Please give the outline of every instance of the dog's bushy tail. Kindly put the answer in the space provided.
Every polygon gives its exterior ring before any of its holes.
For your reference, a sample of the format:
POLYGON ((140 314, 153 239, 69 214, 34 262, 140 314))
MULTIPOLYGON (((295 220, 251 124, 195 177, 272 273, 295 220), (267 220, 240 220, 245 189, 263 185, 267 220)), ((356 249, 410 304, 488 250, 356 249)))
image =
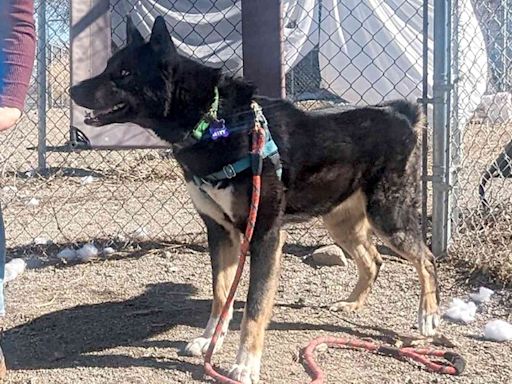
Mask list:
POLYGON ((388 107, 392 109, 397 113, 405 117, 409 122, 412 127, 416 127, 423 123, 423 114, 420 106, 416 103, 406 100, 393 100, 380 104, 381 106, 388 107))

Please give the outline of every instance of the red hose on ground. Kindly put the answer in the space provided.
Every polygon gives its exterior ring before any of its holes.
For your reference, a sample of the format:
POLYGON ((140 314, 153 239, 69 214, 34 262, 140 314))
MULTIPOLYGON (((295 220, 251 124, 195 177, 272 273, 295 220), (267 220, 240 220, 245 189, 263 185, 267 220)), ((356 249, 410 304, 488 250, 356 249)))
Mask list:
POLYGON ((311 341, 303 351, 303 361, 313 380, 310 384, 323 384, 325 379, 324 373, 314 359, 314 351, 320 344, 325 344, 329 347, 346 347, 365 350, 375 353, 396 358, 401 358, 406 357, 423 365, 428 370, 436 373, 454 375, 460 375, 463 371, 465 367, 465 361, 461 356, 453 352, 423 348, 412 348, 408 347, 402 348, 397 348, 361 340, 330 337, 320 337, 311 341), (445 359, 448 362, 434 362, 427 357, 432 356, 445 359))

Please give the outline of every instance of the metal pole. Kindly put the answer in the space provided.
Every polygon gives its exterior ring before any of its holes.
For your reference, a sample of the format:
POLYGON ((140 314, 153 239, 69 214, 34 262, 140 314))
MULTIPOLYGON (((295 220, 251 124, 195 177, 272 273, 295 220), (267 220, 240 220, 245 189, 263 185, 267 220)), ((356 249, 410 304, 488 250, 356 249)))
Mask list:
POLYGON ((282 6, 282 0, 242 0, 242 31, 243 71, 244 77, 256 84, 260 94, 276 98, 285 97, 285 90, 283 58, 283 33, 281 12, 282 6))
POLYGON ((46 122, 47 112, 46 108, 47 104, 47 87, 46 64, 47 60, 46 55, 46 48, 47 44, 46 37, 46 0, 41 0, 38 2, 37 15, 37 22, 38 26, 37 35, 37 72, 38 94, 38 171, 42 172, 46 170, 46 154, 47 150, 46 145, 46 122))
POLYGON ((509 65, 508 54, 508 17, 509 19, 508 10, 508 0, 502 0, 503 16, 503 32, 502 57, 502 63, 503 67, 502 74, 502 86, 501 91, 507 91, 509 88, 508 69, 509 65))
POLYGON ((432 218, 433 222, 432 235, 432 251, 437 257, 446 254, 450 231, 449 212, 449 118, 449 76, 450 16, 449 12, 451 0, 434 0, 434 46, 433 59, 434 63, 433 74, 433 199, 433 209, 432 218))
MULTIPOLYGON (((458 201, 460 194, 459 175, 461 167, 463 152, 463 129, 466 127, 459 123, 459 87, 458 85, 461 80, 459 71, 460 65, 459 59, 460 41, 459 31, 460 21, 460 15, 459 0, 452 0, 453 13, 453 30, 451 34, 453 42, 451 52, 452 61, 450 67, 452 70, 450 82, 452 86, 451 90, 452 96, 449 109, 451 114, 450 127, 451 134, 450 147, 450 164, 450 184, 452 187, 449 191, 450 196, 449 217, 452 231, 456 231, 459 225, 460 209, 458 205, 458 201)), ((452 235, 451 230, 448 236, 452 235)))
MULTIPOLYGON (((423 0, 423 71, 422 94, 422 105, 425 116, 428 116, 428 72, 429 52, 428 48, 429 34, 429 0, 423 0)), ((423 129, 422 134, 422 193, 421 214, 422 232, 423 240, 426 241, 427 235, 427 218, 428 214, 427 210, 428 190, 428 178, 429 174, 428 169, 428 134, 427 129, 423 129)))

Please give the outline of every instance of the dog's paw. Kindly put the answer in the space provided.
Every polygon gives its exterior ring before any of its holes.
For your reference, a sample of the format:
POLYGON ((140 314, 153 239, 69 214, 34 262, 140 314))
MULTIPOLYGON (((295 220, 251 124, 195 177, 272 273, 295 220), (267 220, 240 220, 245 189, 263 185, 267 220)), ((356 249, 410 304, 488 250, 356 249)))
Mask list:
POLYGON ((259 367, 256 372, 253 367, 248 366, 239 364, 234 364, 229 372, 229 377, 234 380, 235 380, 244 384, 257 384, 259 381, 259 367))
POLYGON ((240 350, 237 359, 237 363, 233 365, 229 372, 229 377, 244 384, 256 384, 259 382, 261 361, 259 357, 253 354, 248 353, 244 350, 240 350))
MULTIPOLYGON (((188 356, 192 356, 201 357, 205 355, 209 347, 210 341, 211 343, 211 338, 205 337, 197 337, 187 344, 183 350, 183 354, 188 356)), ((214 350, 214 353, 220 350, 223 342, 223 338, 221 336, 218 340, 214 350)))
POLYGON ((360 310, 362 306, 363 305, 357 302, 347 301, 340 301, 333 304, 329 307, 329 310, 335 312, 354 312, 360 310))
POLYGON ((421 308, 418 313, 418 326, 420 333, 424 336, 428 337, 436 335, 436 330, 441 322, 441 317, 438 309, 435 313, 428 313, 421 308))

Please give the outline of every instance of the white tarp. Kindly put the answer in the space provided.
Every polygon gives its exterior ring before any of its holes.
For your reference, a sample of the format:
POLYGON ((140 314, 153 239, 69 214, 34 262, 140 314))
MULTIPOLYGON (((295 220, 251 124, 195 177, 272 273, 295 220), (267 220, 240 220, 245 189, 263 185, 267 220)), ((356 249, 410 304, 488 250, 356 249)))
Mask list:
MULTIPOLYGON (((353 104, 369 104, 392 98, 405 97, 414 100, 422 96, 423 62, 423 0, 283 0, 284 50, 285 71, 290 70, 315 47, 319 46, 319 61, 322 86, 353 104)), ((242 75, 241 0, 117 0, 112 6, 113 43, 121 47, 124 42, 125 25, 124 16, 130 13, 143 34, 148 36, 155 17, 164 14, 174 41, 181 52, 216 66, 223 64, 230 72, 242 75)), ((459 4, 460 24, 465 27, 459 33, 459 77, 464 81, 459 81, 459 125, 463 126, 478 105, 487 85, 487 58, 482 34, 470 1, 459 4)), ((433 64, 433 8, 429 7, 429 94, 431 95, 433 64)))

